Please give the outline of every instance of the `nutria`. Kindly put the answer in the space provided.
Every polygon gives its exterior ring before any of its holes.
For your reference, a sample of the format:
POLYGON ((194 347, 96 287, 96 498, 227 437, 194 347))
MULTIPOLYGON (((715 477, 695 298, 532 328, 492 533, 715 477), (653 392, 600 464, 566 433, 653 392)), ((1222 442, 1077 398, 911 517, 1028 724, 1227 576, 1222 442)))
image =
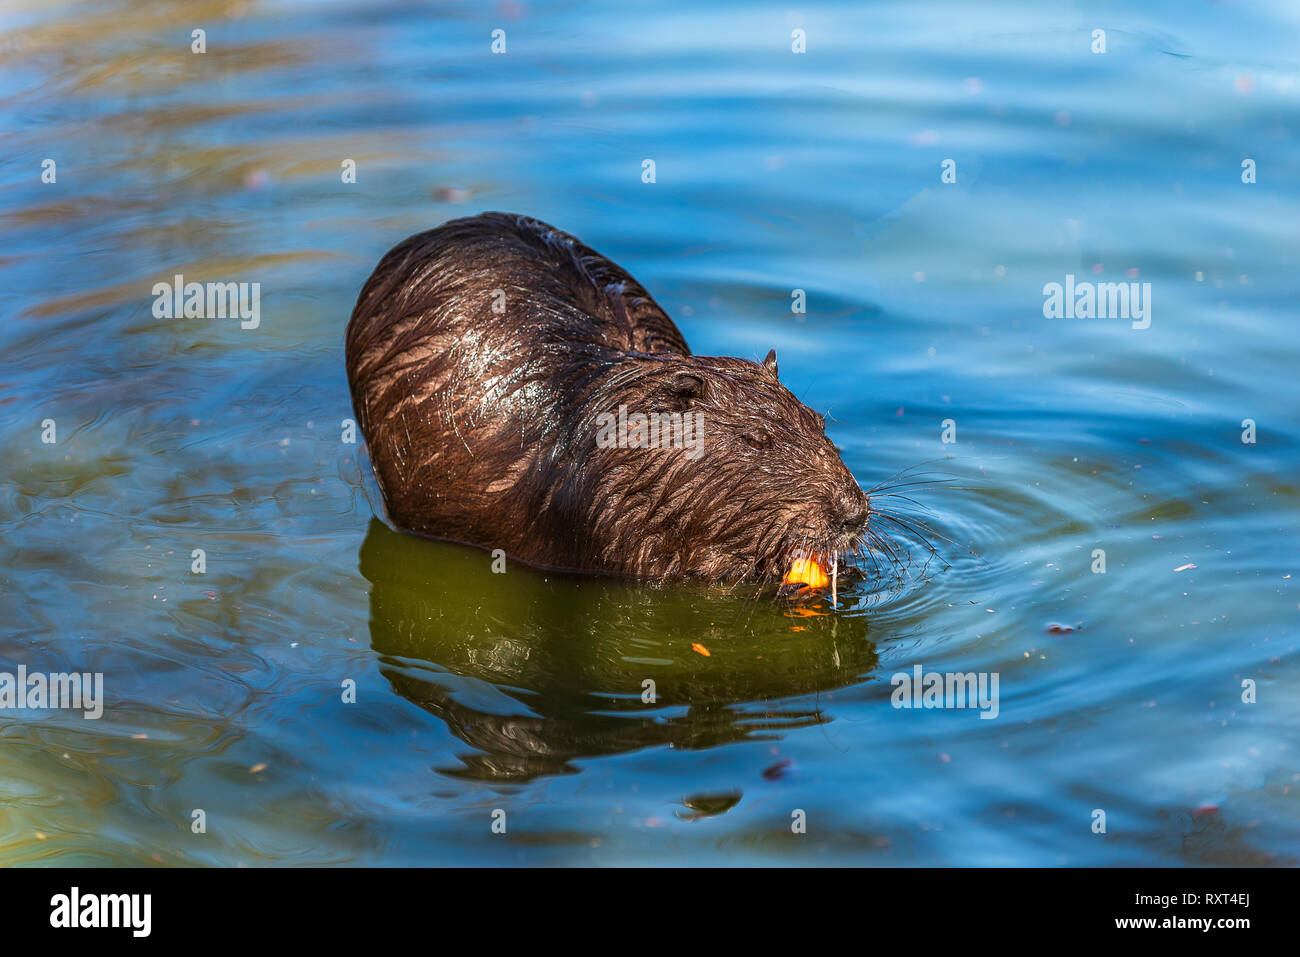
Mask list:
POLYGON ((533 218, 487 212, 409 237, 385 254, 361 291, 346 332, 346 361, 353 402, 391 522, 405 530, 494 549, 539 567, 662 579, 693 577, 715 581, 782 580, 800 554, 818 561, 859 548, 869 512, 868 500, 826 436, 824 418, 802 404, 780 383, 774 350, 761 364, 737 358, 693 356, 674 322, 627 272, 573 237, 533 218), (659 447, 645 448, 648 432, 640 415, 662 423, 659 447))

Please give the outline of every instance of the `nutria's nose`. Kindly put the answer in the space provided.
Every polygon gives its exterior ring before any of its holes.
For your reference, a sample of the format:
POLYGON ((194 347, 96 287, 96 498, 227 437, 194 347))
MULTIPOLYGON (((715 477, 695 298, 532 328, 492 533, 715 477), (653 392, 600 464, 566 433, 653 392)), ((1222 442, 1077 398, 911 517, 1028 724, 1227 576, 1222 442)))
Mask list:
POLYGON ((861 527, 866 522, 868 515, 868 503, 864 494, 858 488, 841 496, 839 504, 840 521, 843 528, 847 530, 855 530, 861 527))

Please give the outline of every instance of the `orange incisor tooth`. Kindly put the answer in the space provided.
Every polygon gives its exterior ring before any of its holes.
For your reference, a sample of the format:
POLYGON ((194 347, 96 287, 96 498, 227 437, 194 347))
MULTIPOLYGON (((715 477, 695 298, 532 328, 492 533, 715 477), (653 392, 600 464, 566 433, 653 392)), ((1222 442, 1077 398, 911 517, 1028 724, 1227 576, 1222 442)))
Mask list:
POLYGON ((809 558, 799 558, 794 561, 790 570, 783 580, 785 584, 802 583, 813 588, 823 588, 828 585, 829 579, 822 567, 817 561, 809 558))

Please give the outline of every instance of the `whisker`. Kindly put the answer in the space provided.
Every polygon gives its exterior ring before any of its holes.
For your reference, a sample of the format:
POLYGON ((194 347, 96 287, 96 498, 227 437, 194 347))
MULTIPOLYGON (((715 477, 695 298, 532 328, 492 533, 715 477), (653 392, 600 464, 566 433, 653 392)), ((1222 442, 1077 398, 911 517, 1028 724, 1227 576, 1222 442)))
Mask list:
MULTIPOLYGON (((884 520, 889 521, 904 528, 924 541, 933 552, 933 543, 927 538, 927 534, 940 539, 958 548, 964 548, 961 544, 934 529, 923 521, 912 516, 903 516, 887 511, 879 511, 874 513, 884 520)), ((971 554, 975 554, 972 550, 971 554)))

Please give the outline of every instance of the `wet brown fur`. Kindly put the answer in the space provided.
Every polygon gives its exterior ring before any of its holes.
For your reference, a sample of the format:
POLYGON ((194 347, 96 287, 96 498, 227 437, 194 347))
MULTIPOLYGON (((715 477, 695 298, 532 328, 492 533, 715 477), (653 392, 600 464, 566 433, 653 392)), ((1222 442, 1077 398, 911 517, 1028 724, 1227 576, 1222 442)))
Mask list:
POLYGON ((775 357, 762 364, 734 358, 693 356, 673 321, 626 271, 567 234, 528 217, 488 212, 409 237, 384 256, 359 296, 347 330, 346 359, 354 405, 392 523, 414 532, 476 544, 540 566, 660 579, 686 577, 723 581, 780 579, 799 549, 824 556, 858 547, 869 503, 824 432, 824 418, 802 404, 777 379, 775 357), (684 449, 598 448, 598 415, 616 412, 622 403, 632 412, 687 411, 704 413, 703 453, 691 460, 684 449))

